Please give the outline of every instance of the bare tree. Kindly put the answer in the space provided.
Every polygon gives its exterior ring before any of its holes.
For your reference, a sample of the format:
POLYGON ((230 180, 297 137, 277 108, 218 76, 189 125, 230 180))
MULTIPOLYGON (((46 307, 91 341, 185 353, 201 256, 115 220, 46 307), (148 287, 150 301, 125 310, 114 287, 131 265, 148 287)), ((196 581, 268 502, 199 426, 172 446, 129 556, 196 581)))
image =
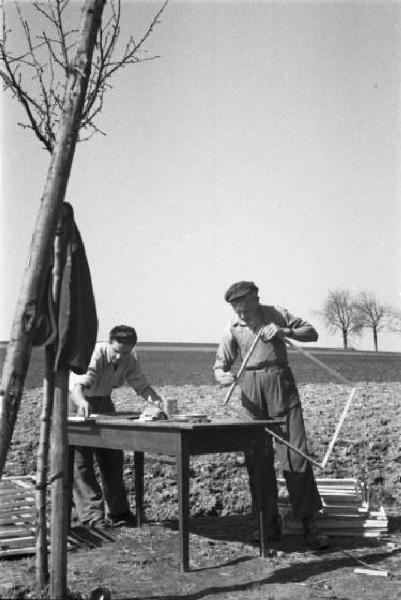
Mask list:
MULTIPOLYGON (((22 105, 27 120, 19 125, 32 131, 51 155, 50 163, 29 252, 29 256, 14 317, 2 375, 0 394, 0 479, 4 467, 21 399, 26 373, 28 368, 39 305, 55 237, 55 232, 65 195, 77 142, 89 138, 95 132, 100 132, 94 121, 102 109, 104 93, 110 85, 109 80, 113 73, 126 65, 150 59, 139 56, 139 52, 156 24, 167 2, 165 2, 138 43, 131 37, 119 59, 113 59, 120 30, 120 0, 109 1, 110 16, 102 21, 103 12, 106 0, 85 0, 80 29, 67 28, 65 16, 70 0, 49 0, 45 2, 31 2, 33 7, 46 23, 39 35, 34 35, 29 21, 24 17, 19 4, 15 3, 20 25, 24 31, 27 49, 14 53, 9 46, 11 31, 7 26, 5 3, 1 2, 3 25, 0 47, 1 76, 4 85, 22 105)), ((51 589, 52 597, 64 597, 66 585, 66 550, 65 499, 57 499, 65 496, 66 466, 66 402, 69 372, 63 369, 53 374, 55 383, 53 440, 57 441, 53 470, 60 475, 52 493, 52 566, 51 589)), ((42 564, 39 569, 45 578, 46 565, 42 564)))
MULTIPOLYGON (((62 116, 67 85, 70 75, 77 77, 76 66, 74 72, 72 59, 79 37, 79 28, 71 26, 76 3, 69 0, 49 0, 32 2, 31 8, 36 14, 37 19, 28 19, 22 7, 26 3, 17 1, 13 4, 0 0, 3 22, 0 46, 0 61, 4 67, 0 69, 0 74, 5 89, 10 91, 21 104, 25 113, 25 120, 17 124, 33 131, 45 149, 51 153, 54 147, 57 128, 62 116), (12 9, 16 11, 16 16, 25 41, 25 47, 16 51, 11 50, 13 31, 7 26, 9 13, 12 9), (36 22, 36 27, 31 23, 36 22)), ((132 35, 124 45, 119 43, 121 31, 121 0, 108 0, 105 4, 102 23, 99 28, 93 53, 90 76, 81 116, 77 142, 88 140, 95 132, 105 134, 96 124, 96 118, 103 109, 104 93, 111 88, 111 77, 120 69, 132 64, 157 59, 158 55, 148 56, 144 46, 160 17, 167 3, 165 0, 140 38, 136 40, 132 35)))
POLYGON ((323 320, 328 330, 335 334, 339 329, 342 333, 343 347, 347 351, 350 336, 355 335, 359 335, 362 329, 362 325, 359 319, 359 315, 355 301, 351 293, 347 290, 336 290, 329 292, 321 310, 316 312, 323 320))
POLYGON ((22 105, 27 119, 19 125, 33 131, 45 149, 51 153, 51 160, 30 249, 28 261, 14 318, 2 376, 0 395, 0 476, 2 472, 20 401, 31 352, 32 336, 39 301, 61 207, 65 194, 77 141, 87 139, 98 130, 94 120, 102 109, 104 94, 110 86, 110 78, 118 70, 128 65, 155 58, 142 54, 144 44, 158 22, 167 2, 163 3, 140 39, 129 38, 119 57, 115 58, 121 18, 120 0, 111 0, 107 3, 109 14, 102 15, 106 0, 86 0, 84 10, 89 16, 97 13, 95 36, 90 52, 78 50, 83 32, 68 25, 67 10, 73 3, 68 0, 51 0, 31 3, 42 21, 40 33, 34 34, 20 7, 26 4, 15 2, 19 22, 24 32, 27 47, 21 51, 13 51, 10 47, 12 33, 6 24, 10 4, 0 0, 3 19, 2 38, 0 42, 0 73, 5 87, 22 105))
POLYGON ((356 307, 358 315, 358 320, 363 328, 367 328, 372 330, 373 338, 374 350, 378 352, 378 333, 381 331, 391 331, 396 332, 400 330, 401 318, 400 312, 390 306, 379 302, 373 293, 364 291, 359 294, 356 303, 356 307))

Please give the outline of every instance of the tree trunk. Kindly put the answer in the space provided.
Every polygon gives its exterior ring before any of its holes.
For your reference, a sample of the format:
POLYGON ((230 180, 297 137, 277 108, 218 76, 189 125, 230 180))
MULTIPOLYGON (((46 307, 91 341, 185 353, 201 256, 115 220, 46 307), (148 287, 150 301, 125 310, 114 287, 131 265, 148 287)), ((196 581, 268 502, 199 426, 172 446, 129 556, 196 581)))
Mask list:
POLYGON ((373 327, 373 335, 374 345, 374 349, 377 353, 378 349, 378 339, 377 328, 375 327, 373 327))
POLYGON ((344 350, 347 350, 348 348, 348 338, 347 331, 343 329, 342 331, 343 337, 343 346, 344 350))
POLYGON ((56 226, 68 183, 79 130, 81 116, 89 79, 93 50, 104 6, 106 0, 86 0, 81 22, 81 35, 70 71, 64 104, 63 116, 57 133, 55 146, 52 155, 29 252, 29 257, 24 276, 13 322, 3 370, 0 395, 0 478, 3 471, 16 420, 31 352, 33 328, 37 314, 40 292, 43 287, 49 255, 54 238, 56 226))

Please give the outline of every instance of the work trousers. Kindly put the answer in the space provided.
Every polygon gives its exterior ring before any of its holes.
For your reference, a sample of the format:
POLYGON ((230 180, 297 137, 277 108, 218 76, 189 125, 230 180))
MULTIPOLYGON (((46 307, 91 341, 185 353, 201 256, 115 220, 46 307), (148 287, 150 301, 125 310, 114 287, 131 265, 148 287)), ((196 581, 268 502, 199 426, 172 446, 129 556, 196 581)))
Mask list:
MULTIPOLYGON (((306 435, 302 411, 297 389, 290 368, 286 366, 254 371, 246 371, 241 385, 242 391, 242 404, 249 416, 255 419, 268 419, 278 417, 286 419, 283 425, 274 425, 273 431, 296 448, 308 455, 306 435)), ((295 517, 300 518, 313 515, 323 507, 310 462, 306 459, 283 444, 276 441, 275 446, 277 457, 285 478, 292 510, 295 517)), ((278 492, 276 474, 274 466, 274 453, 272 437, 266 434, 263 464, 259 465, 257 456, 251 451, 245 454, 254 509, 258 507, 257 500, 255 474, 262 469, 264 474, 261 484, 266 504, 263 508, 266 517, 278 516, 278 492)))
MULTIPOLYGON (((75 446, 74 453, 74 482, 73 493, 74 501, 79 517, 82 522, 106 516, 117 516, 129 511, 129 505, 123 480, 123 471, 124 459, 122 450, 75 446), (101 485, 100 485, 95 471, 97 470, 101 485), (97 466, 96 470, 95 461, 97 466)), ((115 412, 115 407, 110 397, 93 397, 87 399, 90 404, 90 411, 98 414, 115 412)), ((76 406, 70 400, 70 414, 76 413, 76 406)))

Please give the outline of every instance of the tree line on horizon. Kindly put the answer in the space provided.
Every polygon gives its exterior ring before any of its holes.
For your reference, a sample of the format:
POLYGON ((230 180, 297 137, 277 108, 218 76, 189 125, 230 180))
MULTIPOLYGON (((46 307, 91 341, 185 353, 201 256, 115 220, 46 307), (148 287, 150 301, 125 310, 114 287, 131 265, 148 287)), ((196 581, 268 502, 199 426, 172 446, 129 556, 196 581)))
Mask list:
POLYGON ((355 294, 345 289, 329 291, 321 309, 314 312, 322 319, 327 330, 333 334, 341 331, 344 351, 349 349, 349 342, 351 338, 360 336, 364 330, 370 330, 372 334, 374 351, 378 352, 378 337, 380 332, 401 333, 401 312, 391 305, 380 302, 372 292, 364 291, 355 294))

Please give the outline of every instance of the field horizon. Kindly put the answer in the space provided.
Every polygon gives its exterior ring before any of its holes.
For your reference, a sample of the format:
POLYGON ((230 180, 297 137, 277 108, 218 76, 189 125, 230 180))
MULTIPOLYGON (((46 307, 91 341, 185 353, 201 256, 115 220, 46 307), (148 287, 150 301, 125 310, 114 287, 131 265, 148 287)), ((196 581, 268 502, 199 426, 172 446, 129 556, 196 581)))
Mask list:
MULTIPOLYGON (((308 355, 319 360, 330 369, 354 384, 358 382, 384 382, 401 381, 401 353, 374 352, 353 350, 345 351, 329 349, 307 348, 300 346, 302 353, 289 349, 288 353, 289 363, 299 384, 310 383, 339 383, 339 378, 329 372, 323 367, 308 359, 308 355)), ((142 342, 137 345, 138 355, 143 371, 154 386, 170 385, 174 386, 191 385, 215 385, 213 367, 217 345, 173 344, 164 345, 152 343, 148 344, 142 342)), ((25 382, 25 390, 43 386, 44 366, 44 347, 33 347, 30 363, 25 382)), ((6 355, 6 346, 0 348, 0 365, 1 371, 6 355)), ((234 368, 239 366, 239 362, 234 368)))
MULTIPOLYGON (((218 342, 172 342, 166 341, 154 342, 142 341, 137 343, 136 348, 144 350, 150 349, 155 351, 160 350, 166 351, 173 350, 189 350, 193 349, 201 351, 216 351, 218 346, 218 342)), ((371 350, 361 350, 351 347, 346 350, 342 347, 322 346, 314 345, 314 346, 298 344, 301 349, 312 354, 319 353, 326 353, 347 354, 352 353, 374 355, 397 355, 401 356, 401 351, 371 350)), ((0 342, 0 349, 6 349, 9 342, 6 339, 0 342)), ((289 354, 296 353, 296 351, 289 348, 287 350, 289 354)), ((4 359, 1 353, 0 358, 1 365, 4 359)), ((98 344, 108 340, 97 340, 98 344)))

